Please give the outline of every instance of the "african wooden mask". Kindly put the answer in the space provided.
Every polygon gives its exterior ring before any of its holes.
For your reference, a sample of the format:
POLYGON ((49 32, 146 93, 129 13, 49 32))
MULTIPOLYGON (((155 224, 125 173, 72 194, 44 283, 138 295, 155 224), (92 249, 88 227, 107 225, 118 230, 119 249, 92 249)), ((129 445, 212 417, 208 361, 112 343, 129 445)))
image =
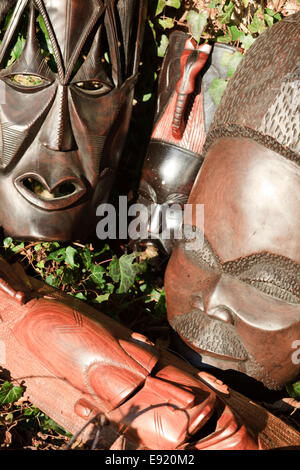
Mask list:
POLYGON ((146 2, 125 0, 19 0, 1 2, 0 14, 3 20, 9 8, 13 8, 13 13, 3 38, 0 51, 0 90, 3 102, 0 106, 1 134, 0 161, 0 224, 11 236, 33 239, 79 239, 95 229, 94 221, 98 204, 107 201, 127 131, 130 118, 134 86, 136 79, 146 2), (26 42, 19 58, 9 65, 8 60, 17 35, 25 25, 26 42))
POLYGON ((187 344, 200 354, 203 362, 222 369, 232 369, 243 372, 255 378, 271 389, 278 389, 297 376, 300 370, 300 183, 299 129, 300 13, 279 22, 257 39, 245 56, 234 77, 230 82, 213 121, 205 146, 205 160, 193 187, 189 200, 190 204, 204 204, 204 227, 196 227, 196 220, 189 220, 196 233, 205 237, 201 249, 193 250, 189 241, 180 242, 172 255, 166 274, 166 284, 168 315, 170 323, 187 344))

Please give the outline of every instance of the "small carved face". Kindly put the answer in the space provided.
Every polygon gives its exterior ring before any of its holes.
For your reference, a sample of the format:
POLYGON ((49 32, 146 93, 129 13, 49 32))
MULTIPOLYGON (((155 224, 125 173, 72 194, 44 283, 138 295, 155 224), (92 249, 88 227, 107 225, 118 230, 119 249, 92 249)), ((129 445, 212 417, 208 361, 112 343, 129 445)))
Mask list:
MULTIPOLYGON (((204 242, 200 250, 194 251, 189 249, 190 243, 181 242, 173 252, 166 274, 166 286, 168 317, 171 325, 187 343, 201 355, 203 361, 220 368, 241 371, 261 381, 268 387, 273 389, 280 388, 299 373, 300 366, 295 347, 300 346, 300 169, 298 165, 253 141, 243 138, 221 138, 213 145, 208 152, 189 199, 190 204, 204 204, 204 242)), ((196 221, 190 220, 190 225, 195 225, 196 221)))
POLYGON ((30 1, 19 0, 1 45, 0 56, 2 60, 0 75, 0 91, 5 100, 0 106, 1 139, 0 144, 0 225, 11 235, 24 238, 53 239, 79 238, 92 231, 97 205, 107 200, 129 125, 135 77, 134 57, 135 41, 132 25, 137 12, 133 3, 123 0, 116 2, 92 0, 40 0, 30 1), (13 43, 11 39, 27 19, 28 23, 25 45, 19 58, 7 67, 7 62, 13 43), (45 60, 45 49, 49 50, 45 60))

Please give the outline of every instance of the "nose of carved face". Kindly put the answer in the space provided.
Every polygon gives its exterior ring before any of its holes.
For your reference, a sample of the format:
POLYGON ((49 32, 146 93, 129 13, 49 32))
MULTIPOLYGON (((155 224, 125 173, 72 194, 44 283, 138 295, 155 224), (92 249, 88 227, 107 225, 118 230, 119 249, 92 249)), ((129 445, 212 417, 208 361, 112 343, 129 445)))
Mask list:
POLYGON ((222 304, 218 297, 215 291, 210 294, 211 295, 206 296, 206 307, 205 307, 202 294, 192 297, 191 302, 191 306, 199 310, 213 319, 215 319, 231 325, 233 325, 234 321, 234 315, 232 310, 227 306, 222 304))
POLYGON ((42 209, 50 211, 53 210, 57 210, 69 207, 80 199, 86 192, 86 188, 82 181, 76 178, 70 177, 61 180, 51 186, 41 175, 33 173, 29 173, 19 176, 14 183, 16 188, 23 197, 30 203, 42 209))

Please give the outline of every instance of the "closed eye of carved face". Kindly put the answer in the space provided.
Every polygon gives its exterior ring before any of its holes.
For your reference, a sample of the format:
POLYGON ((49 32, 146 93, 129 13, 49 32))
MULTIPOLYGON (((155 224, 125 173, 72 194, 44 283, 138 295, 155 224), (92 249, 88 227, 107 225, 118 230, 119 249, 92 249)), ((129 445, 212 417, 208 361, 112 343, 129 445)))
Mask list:
POLYGON ((103 95, 110 92, 112 90, 112 86, 106 83, 99 80, 91 80, 87 81, 83 81, 75 83, 75 87, 89 94, 95 94, 99 95, 99 94, 103 95))
POLYGON ((185 251, 187 255, 190 255, 196 259, 198 263, 207 269, 226 274, 235 277, 241 281, 248 284, 267 295, 289 303, 300 304, 300 266, 293 261, 285 257, 264 252, 250 255, 244 258, 240 258, 233 261, 222 263, 204 235, 204 240, 202 248, 196 251, 190 250, 185 251))
POLYGON ((258 289, 266 294, 270 295, 286 302, 298 304, 300 303, 300 267, 292 261, 286 258, 266 253, 256 255, 255 263, 252 257, 248 257, 248 267, 238 276, 242 281, 247 283, 258 289))

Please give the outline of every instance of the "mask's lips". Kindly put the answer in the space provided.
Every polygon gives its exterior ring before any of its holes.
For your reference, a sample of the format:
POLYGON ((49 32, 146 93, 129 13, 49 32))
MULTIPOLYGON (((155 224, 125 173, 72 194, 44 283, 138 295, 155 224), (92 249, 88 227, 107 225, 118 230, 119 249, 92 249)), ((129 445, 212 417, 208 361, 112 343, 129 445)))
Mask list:
POLYGON ((86 192, 86 187, 82 181, 73 177, 68 177, 56 183, 54 186, 50 187, 42 176, 35 173, 26 173, 16 178, 14 184, 19 193, 30 203, 42 209, 49 211, 64 209, 72 205, 80 199, 86 192))
POLYGON ((206 354, 217 358, 235 361, 244 361, 248 359, 248 354, 244 346, 235 332, 233 326, 224 323, 218 320, 208 317, 204 312, 197 309, 185 314, 177 315, 170 320, 170 324, 183 340, 201 355, 206 354))

